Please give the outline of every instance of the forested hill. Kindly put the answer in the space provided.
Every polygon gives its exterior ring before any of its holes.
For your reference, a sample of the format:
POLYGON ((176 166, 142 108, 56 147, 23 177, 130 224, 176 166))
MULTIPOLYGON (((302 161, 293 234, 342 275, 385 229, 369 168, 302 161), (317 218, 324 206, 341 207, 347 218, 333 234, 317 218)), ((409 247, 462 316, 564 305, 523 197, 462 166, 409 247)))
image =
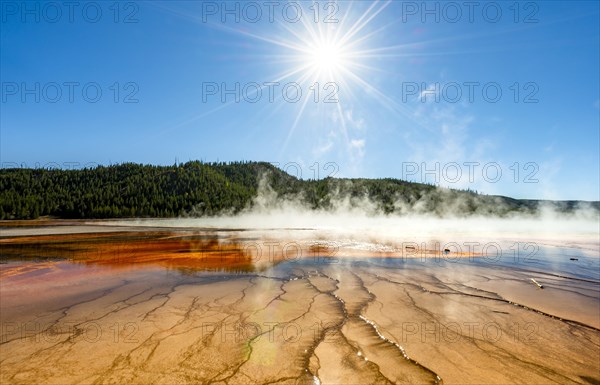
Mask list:
MULTIPOLYGON (((331 210, 336 208, 358 206, 371 212, 398 215, 409 213, 432 213, 440 215, 456 215, 489 214, 501 216, 516 212, 534 213, 543 201, 510 199, 506 197, 481 195, 473 192, 439 188, 432 185, 415 183, 394 179, 346 179, 328 178, 320 180, 300 180, 265 162, 205 163, 194 161, 183 164, 168 166, 125 164, 81 170, 16 169, 0 169, 0 219, 31 219, 47 215, 64 218, 165 217, 213 215, 225 213, 235 214, 256 204, 257 195, 268 189, 270 197, 280 201, 289 200, 309 209, 331 210)), ((562 211, 573 211, 579 204, 575 201, 545 202, 562 211)), ((599 201, 590 204, 596 211, 600 210, 599 201)))

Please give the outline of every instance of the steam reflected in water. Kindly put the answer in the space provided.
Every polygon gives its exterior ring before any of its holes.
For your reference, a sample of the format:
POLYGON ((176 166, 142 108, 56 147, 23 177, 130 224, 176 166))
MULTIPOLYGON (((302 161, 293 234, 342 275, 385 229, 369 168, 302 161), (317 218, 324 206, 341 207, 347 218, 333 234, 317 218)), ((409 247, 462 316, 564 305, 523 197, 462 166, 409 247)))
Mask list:
POLYGON ((546 225, 535 239, 502 221, 493 223, 503 229, 494 238, 488 231, 475 238, 478 221, 457 228, 458 222, 415 222, 383 219, 360 231, 322 226, 310 229, 206 229, 207 223, 184 219, 170 228, 171 221, 103 222, 87 226, 47 228, 44 235, 33 235, 34 229, 8 229, 1 237, 0 296, 2 383, 58 382, 63 383, 221 383, 376 383, 385 380, 393 383, 490 382, 575 383, 597 378, 598 362, 591 360, 600 345, 600 288, 598 239, 590 229, 573 236, 553 234, 546 225), (430 233, 420 233, 421 226, 436 224, 430 233), (531 282, 531 277, 545 286, 541 290, 531 282))

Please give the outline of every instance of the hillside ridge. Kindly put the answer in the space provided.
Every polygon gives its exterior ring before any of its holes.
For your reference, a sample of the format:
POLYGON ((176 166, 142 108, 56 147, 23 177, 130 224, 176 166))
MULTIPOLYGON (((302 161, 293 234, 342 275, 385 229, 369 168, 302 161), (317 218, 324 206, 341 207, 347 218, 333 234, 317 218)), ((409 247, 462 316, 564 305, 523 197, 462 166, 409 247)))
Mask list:
POLYGON ((447 216, 534 214, 544 205, 560 212, 573 212, 584 204, 600 213, 600 202, 530 200, 481 194, 468 190, 459 190, 389 178, 376 179, 356 178, 328 178, 317 180, 301 180, 266 162, 226 162, 204 163, 197 160, 169 166, 161 166, 130 163, 75 170, 19 168, 0 169, 0 219, 34 219, 40 216, 52 216, 62 218, 109 218, 203 216, 239 213, 256 205, 257 198, 268 191, 270 200, 294 203, 310 210, 334 210, 343 207, 360 207, 369 212, 389 215, 428 214, 447 216))

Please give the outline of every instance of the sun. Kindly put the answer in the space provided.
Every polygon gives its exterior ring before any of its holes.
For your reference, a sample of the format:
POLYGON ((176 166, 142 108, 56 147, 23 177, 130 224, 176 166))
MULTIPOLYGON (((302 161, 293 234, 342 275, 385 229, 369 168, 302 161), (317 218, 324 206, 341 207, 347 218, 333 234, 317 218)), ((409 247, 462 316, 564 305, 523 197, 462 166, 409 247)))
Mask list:
POLYGON ((279 70, 270 75, 264 85, 259 88, 259 92, 271 92, 267 87, 284 84, 286 88, 296 90, 295 94, 298 98, 291 102, 287 92, 275 100, 282 101, 273 111, 285 105, 293 105, 297 111, 287 130, 287 136, 279 150, 283 153, 297 128, 305 117, 323 116, 324 120, 333 119, 342 139, 352 148, 354 143, 348 131, 350 105, 355 104, 363 94, 375 98, 385 106, 395 111, 402 108, 391 98, 376 88, 370 78, 371 74, 382 71, 378 62, 383 57, 393 57, 406 54, 397 52, 402 49, 402 45, 387 46, 379 44, 379 39, 391 24, 378 25, 374 20, 393 0, 377 0, 370 2, 342 2, 338 0, 332 0, 326 4, 311 1, 309 8, 299 5, 302 10, 297 14, 306 16, 295 22, 281 21, 273 24, 276 28, 265 33, 258 33, 248 29, 231 28, 219 23, 218 28, 228 30, 267 44, 264 58, 269 67, 275 65, 279 70), (314 13, 316 8, 328 11, 335 9, 337 13, 333 16, 314 13))
POLYGON ((338 45, 334 43, 320 43, 313 47, 309 54, 309 61, 312 67, 318 71, 321 72, 327 71, 328 72, 338 69, 343 66, 343 58, 342 51, 338 45))

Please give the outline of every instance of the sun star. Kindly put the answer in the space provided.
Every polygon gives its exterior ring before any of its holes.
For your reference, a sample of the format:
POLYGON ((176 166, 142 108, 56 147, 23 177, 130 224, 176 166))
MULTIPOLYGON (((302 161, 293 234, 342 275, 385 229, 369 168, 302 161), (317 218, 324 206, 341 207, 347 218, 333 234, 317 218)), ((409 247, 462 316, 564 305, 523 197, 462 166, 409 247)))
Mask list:
MULTIPOLYGON (((346 3, 333 0, 325 5, 318 2, 310 2, 310 6, 302 8, 298 15, 305 15, 295 22, 279 21, 276 30, 265 33, 258 33, 248 29, 235 29, 219 24, 219 28, 229 30, 272 46, 273 52, 264 57, 270 65, 277 64, 282 70, 271 75, 264 84, 294 84, 289 89, 297 90, 295 94, 285 94, 275 100, 284 102, 277 105, 276 109, 286 105, 294 106, 296 111, 287 128, 287 135, 280 149, 282 154, 303 118, 320 115, 320 123, 333 118, 341 138, 352 149, 357 148, 356 143, 363 143, 352 138, 347 125, 349 106, 358 101, 360 96, 367 94, 381 102, 386 107, 394 109, 399 108, 395 102, 377 88, 370 75, 381 70, 373 59, 378 59, 383 54, 390 56, 395 54, 399 46, 384 46, 378 44, 378 38, 382 36, 386 27, 375 24, 374 20, 393 0, 375 1, 353 8, 353 2, 346 3), (326 13, 315 14, 317 8, 326 13)), ((266 92, 266 85, 258 91, 266 92)))
POLYGON ((331 71, 337 68, 343 64, 343 59, 340 48, 336 44, 330 43, 324 43, 316 45, 310 55, 310 61, 313 67, 319 72, 324 71, 331 71))

